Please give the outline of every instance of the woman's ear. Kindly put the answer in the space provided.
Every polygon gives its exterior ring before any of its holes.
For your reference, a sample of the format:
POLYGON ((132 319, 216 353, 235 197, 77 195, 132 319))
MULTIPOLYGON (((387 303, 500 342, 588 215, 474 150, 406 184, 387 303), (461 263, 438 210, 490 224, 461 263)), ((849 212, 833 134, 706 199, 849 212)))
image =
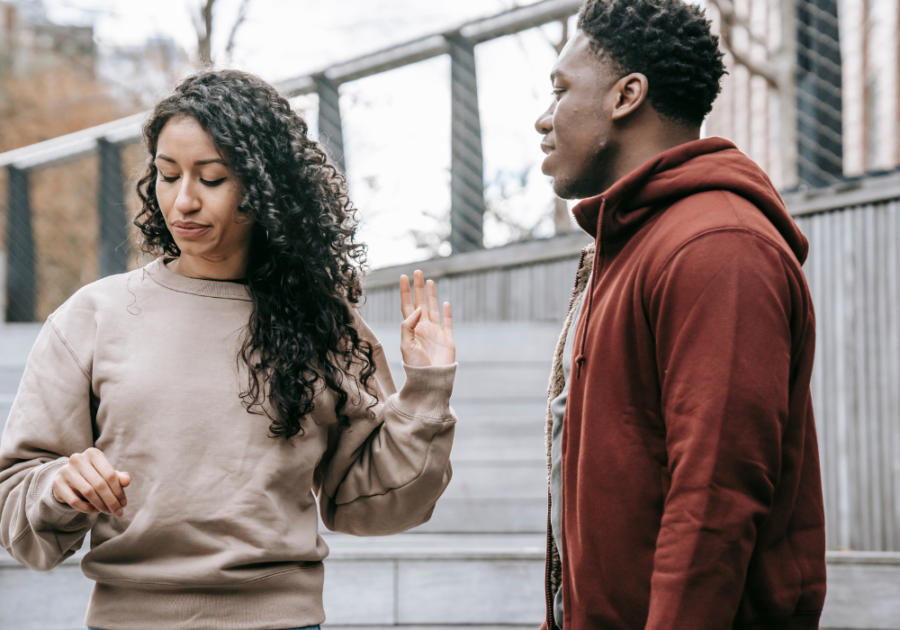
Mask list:
POLYGON ((647 98, 649 87, 649 83, 647 77, 640 73, 632 73, 620 79, 613 88, 615 96, 615 101, 611 117, 613 121, 623 119, 631 114, 639 108, 647 98))

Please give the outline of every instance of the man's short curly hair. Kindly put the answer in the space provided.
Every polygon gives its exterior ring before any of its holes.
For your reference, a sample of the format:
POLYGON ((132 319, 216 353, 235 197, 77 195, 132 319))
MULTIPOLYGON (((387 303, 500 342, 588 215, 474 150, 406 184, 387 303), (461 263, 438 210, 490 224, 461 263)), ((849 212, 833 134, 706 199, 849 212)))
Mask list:
POLYGON ((599 54, 613 65, 622 76, 634 72, 645 74, 649 84, 648 99, 658 114, 676 122, 693 126, 701 125, 720 91, 720 81, 725 72, 717 36, 712 33, 711 24, 702 9, 679 0, 586 0, 579 12, 577 26, 591 41, 599 54))

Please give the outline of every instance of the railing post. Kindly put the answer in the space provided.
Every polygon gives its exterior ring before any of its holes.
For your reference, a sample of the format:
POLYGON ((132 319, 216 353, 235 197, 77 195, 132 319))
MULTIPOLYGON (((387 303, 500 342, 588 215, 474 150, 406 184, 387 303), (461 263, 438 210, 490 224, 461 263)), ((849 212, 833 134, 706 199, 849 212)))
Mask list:
POLYGON ((319 103, 318 116, 318 130, 320 143, 326 146, 334 163, 342 172, 346 172, 342 131, 342 124, 339 100, 339 88, 335 83, 323 75, 314 76, 319 103))
POLYGON ((28 172, 11 166, 7 167, 8 175, 7 263, 7 277, 6 322, 34 322, 36 301, 36 264, 28 172))
POLYGON ((451 230, 450 241, 453 254, 483 248, 483 223, 485 207, 484 194, 482 143, 477 91, 474 44, 458 35, 446 37, 449 44, 451 61, 451 113, 452 117, 451 160, 451 230))
POLYGON ((127 271, 127 240, 128 236, 124 197, 121 156, 119 146, 101 138, 98 142, 100 159, 100 171, 98 205, 99 227, 99 278, 127 271))
POLYGON ((810 187, 821 187, 833 184, 843 176, 842 131, 842 86, 837 0, 796 0, 797 50, 797 66, 796 85, 797 107, 798 173, 799 182, 810 187))

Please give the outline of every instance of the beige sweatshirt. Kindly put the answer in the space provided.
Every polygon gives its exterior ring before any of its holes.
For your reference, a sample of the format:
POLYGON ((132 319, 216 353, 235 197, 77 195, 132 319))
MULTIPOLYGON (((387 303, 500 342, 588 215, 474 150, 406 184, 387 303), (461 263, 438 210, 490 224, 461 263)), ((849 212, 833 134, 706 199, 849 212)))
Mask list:
POLYGON ((18 561, 37 570, 50 570, 75 552, 91 531, 91 549, 81 564, 86 576, 96 581, 87 616, 89 626, 111 629, 259 629, 293 628, 323 623, 322 590, 327 545, 317 533, 316 496, 323 522, 331 530, 360 535, 385 535, 403 531, 427 521, 452 474, 449 459, 456 418, 449 405, 456 367, 406 368, 407 381, 397 393, 382 348, 360 318, 358 332, 374 344, 378 402, 348 383, 350 428, 338 432, 332 392, 325 390, 317 397, 314 414, 302 422, 306 433, 289 441, 268 437, 268 417, 248 414, 237 395, 248 381, 235 356, 252 308, 247 288, 239 284, 197 280, 174 274, 159 259, 140 270, 104 279, 80 290, 48 319, 34 346, 0 444, 0 544, 18 561), (70 456, 94 446, 104 452, 114 468, 131 474, 124 517, 85 515, 51 497, 51 482, 70 456))

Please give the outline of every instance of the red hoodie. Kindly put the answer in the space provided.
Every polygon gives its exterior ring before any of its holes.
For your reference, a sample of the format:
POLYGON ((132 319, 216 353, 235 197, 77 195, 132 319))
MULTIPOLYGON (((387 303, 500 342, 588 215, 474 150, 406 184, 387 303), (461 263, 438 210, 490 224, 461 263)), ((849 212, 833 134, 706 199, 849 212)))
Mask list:
POLYGON ((562 441, 562 553, 564 630, 720 630, 746 628, 817 629, 825 595, 825 543, 823 501, 810 387, 815 341, 814 311, 801 267, 809 247, 767 176, 729 141, 711 138, 684 144, 660 154, 612 186, 604 195, 581 202, 573 211, 580 226, 597 239, 592 274, 578 327, 562 441))

